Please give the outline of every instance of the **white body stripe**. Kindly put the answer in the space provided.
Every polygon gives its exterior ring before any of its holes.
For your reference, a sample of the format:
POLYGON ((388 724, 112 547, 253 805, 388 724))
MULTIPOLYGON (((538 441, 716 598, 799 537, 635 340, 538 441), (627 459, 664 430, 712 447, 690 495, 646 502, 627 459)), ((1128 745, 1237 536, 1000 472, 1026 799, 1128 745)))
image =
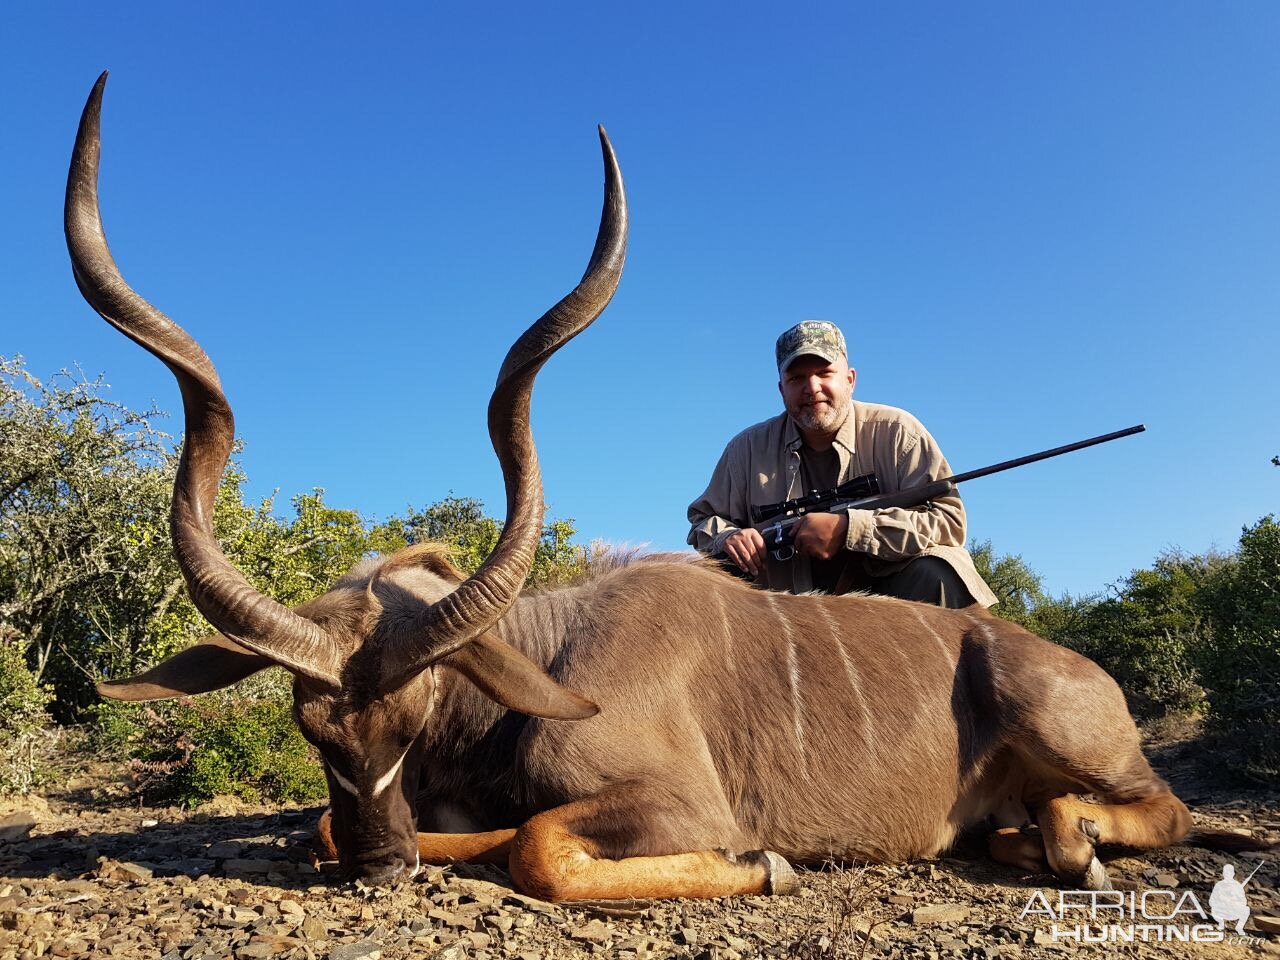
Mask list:
POLYGON ((782 634, 787 646, 786 653, 792 712, 793 731, 800 761, 801 773, 807 779, 809 775, 803 727, 803 719, 801 697, 801 681, 796 648, 792 629, 787 619, 779 610, 772 596, 765 594, 767 604, 778 619, 782 634))
POLYGON ((952 654, 941 635, 934 629, 920 612, 914 609, 910 609, 912 613, 938 645, 946 661, 954 671, 957 665, 955 657, 952 654))
POLYGON ((853 662, 849 657, 840 634, 840 628, 824 603, 817 607, 832 635, 833 642, 841 658, 851 691, 858 703, 862 719, 860 731, 864 744, 874 758, 879 759, 875 741, 872 735, 874 722, 861 688, 860 678, 853 662))

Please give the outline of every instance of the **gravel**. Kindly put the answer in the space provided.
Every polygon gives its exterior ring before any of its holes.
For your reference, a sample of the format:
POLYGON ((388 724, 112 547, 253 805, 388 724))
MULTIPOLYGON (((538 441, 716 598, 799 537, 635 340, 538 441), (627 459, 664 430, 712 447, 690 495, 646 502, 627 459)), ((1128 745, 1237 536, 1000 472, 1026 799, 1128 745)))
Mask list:
MULTIPOLYGON (((396 960, 409 957, 445 960, 559 960, 563 958, 738 960, 745 958, 910 957, 928 960, 1058 957, 1065 955, 1153 957, 1212 955, 1216 960, 1280 956, 1280 854, 1226 854, 1184 847, 1112 858, 1107 867, 1119 889, 1194 893, 1207 908, 1209 890, 1226 862, 1248 871, 1263 864, 1247 891, 1253 912, 1245 943, 1202 946, 1173 943, 1095 946, 1054 943, 1045 917, 1019 916, 1037 890, 1053 903, 1058 891, 1049 876, 1024 876, 986 860, 978 840, 963 841, 947 857, 892 866, 854 866, 801 873, 801 891, 795 897, 552 905, 515 893, 506 872, 488 866, 429 867, 418 878, 386 890, 340 884, 309 863, 309 839, 321 809, 247 807, 227 798, 194 812, 123 805, 111 771, 102 770, 97 787, 83 785, 49 797, 0 804, 0 960, 93 957, 132 960, 396 960)), ((1211 779, 1193 784, 1197 822, 1280 837, 1280 805, 1274 795, 1218 786, 1211 779)))

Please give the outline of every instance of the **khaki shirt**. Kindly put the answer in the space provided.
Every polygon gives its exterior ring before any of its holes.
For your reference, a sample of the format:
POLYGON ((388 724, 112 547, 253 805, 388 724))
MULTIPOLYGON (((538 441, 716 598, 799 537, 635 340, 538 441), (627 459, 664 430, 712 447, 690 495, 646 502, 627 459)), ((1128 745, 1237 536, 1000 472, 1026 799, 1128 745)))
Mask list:
MULTIPOLYGON (((730 441, 716 467, 706 491, 688 507, 689 543, 702 553, 717 554, 729 536, 749 524, 749 508, 803 496, 801 473, 801 433, 786 413, 744 430, 730 441)), ((936 556, 948 562, 976 601, 986 608, 998 600, 978 573, 964 545, 966 533, 965 510, 958 494, 933 501, 926 507, 871 510, 849 509, 846 549, 865 555, 866 573, 883 577, 902 569, 909 560, 922 556, 936 556)), ((876 473, 882 493, 895 493, 954 473, 929 432, 910 413, 893 407, 853 400, 851 412, 835 437, 841 483, 866 473, 876 473)), ((790 561, 781 562, 767 555, 761 586, 798 593, 813 589, 809 557, 798 554, 790 561)))

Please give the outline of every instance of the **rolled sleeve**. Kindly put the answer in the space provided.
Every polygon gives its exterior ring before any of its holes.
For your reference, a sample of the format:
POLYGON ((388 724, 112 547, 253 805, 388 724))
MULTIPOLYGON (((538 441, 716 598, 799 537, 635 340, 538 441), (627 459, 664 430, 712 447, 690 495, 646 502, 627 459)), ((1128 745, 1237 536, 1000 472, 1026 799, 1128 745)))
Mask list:
POLYGON ((860 509, 849 509, 846 511, 848 518, 848 527, 845 547, 850 551, 870 554, 875 534, 876 518, 875 511, 860 509))
POLYGON ((735 461, 737 457, 734 444, 730 443, 717 463, 706 489, 688 508, 687 515, 691 528, 687 538, 688 543, 701 553, 712 554, 719 553, 726 539, 742 528, 730 517, 746 515, 735 511, 735 501, 742 499, 745 506, 742 490, 744 485, 736 480, 735 461))

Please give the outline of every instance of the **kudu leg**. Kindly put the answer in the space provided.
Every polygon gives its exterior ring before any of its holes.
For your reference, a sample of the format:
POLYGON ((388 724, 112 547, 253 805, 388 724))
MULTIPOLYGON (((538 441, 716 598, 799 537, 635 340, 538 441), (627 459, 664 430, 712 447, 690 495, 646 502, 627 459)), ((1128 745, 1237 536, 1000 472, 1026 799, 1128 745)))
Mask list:
POLYGON ((783 894, 795 891, 795 876, 786 860, 773 852, 757 850, 738 855, 712 850, 656 856, 636 856, 613 860, 602 855, 601 844, 590 836, 594 832, 606 835, 616 831, 620 823, 634 825, 635 821, 668 812, 628 806, 617 797, 604 794, 539 813, 519 829, 512 844, 509 867, 513 880, 523 892, 550 901, 576 900, 649 899, 678 897, 709 898, 740 894, 783 894))
MULTIPOLYGON (((475 833, 418 833, 417 839, 419 859, 422 864, 446 866, 458 862, 492 863, 507 866, 512 840, 516 833, 515 828, 475 833)), ((317 825, 314 843, 314 851, 319 861, 338 860, 338 851, 332 835, 332 810, 326 810, 317 825)))
POLYGON ((444 866, 460 862, 489 863, 507 867, 512 841, 517 831, 513 828, 485 832, 456 834, 440 833, 418 833, 418 849, 421 863, 444 866))
POLYGON ((1103 802, 1089 803, 1059 787, 1028 798, 1036 810, 1035 820, 1039 828, 1049 869, 1064 881, 1088 889, 1106 889, 1110 886, 1105 869, 1095 855, 1096 844, 1111 844, 1147 849, 1163 847, 1181 841, 1192 825, 1189 811, 1152 770, 1137 746, 1135 730, 1131 749, 1068 752, 1059 745, 1057 770, 1079 785, 1079 792, 1096 794, 1103 802))
POLYGON ((993 860, 1032 873, 1046 873, 1048 868, 1042 837, 1032 820, 1029 810, 1020 798, 1011 793, 992 813, 990 818, 995 828, 988 838, 988 851, 993 860))
POLYGON ((1108 888, 1107 873, 1093 851, 1097 843, 1153 848, 1178 842, 1192 825, 1189 813, 1150 766, 1142 752, 1140 737, 1117 683, 1094 664, 1069 651, 1049 645, 1032 656, 1019 656, 1016 630, 1002 638, 1010 647, 992 646, 996 698, 1003 701, 1002 714, 1016 740, 1013 768, 1024 777, 1019 799, 1034 809, 1049 868, 1065 883, 1091 889, 1108 888), (1102 803, 1084 803, 1076 794, 1094 794, 1102 803))
POLYGON ((1127 803, 1088 803, 1073 795, 1060 796, 1043 803, 1037 815, 1050 868, 1058 875, 1067 878, 1088 878, 1094 871, 1094 845, 1100 843, 1147 849, 1163 847, 1177 842, 1185 836, 1192 824, 1190 813, 1178 798, 1165 789, 1127 803))
POLYGON ((996 829, 988 838, 988 851, 993 860, 1032 873, 1044 873, 1049 871, 1043 838, 1039 831, 1031 832, 1024 828, 1012 827, 1002 827, 996 829))
POLYGON ((318 821, 312 843, 312 851, 316 860, 321 862, 337 860, 339 856, 336 843, 333 837, 332 824, 333 814, 331 808, 327 808, 318 821))

